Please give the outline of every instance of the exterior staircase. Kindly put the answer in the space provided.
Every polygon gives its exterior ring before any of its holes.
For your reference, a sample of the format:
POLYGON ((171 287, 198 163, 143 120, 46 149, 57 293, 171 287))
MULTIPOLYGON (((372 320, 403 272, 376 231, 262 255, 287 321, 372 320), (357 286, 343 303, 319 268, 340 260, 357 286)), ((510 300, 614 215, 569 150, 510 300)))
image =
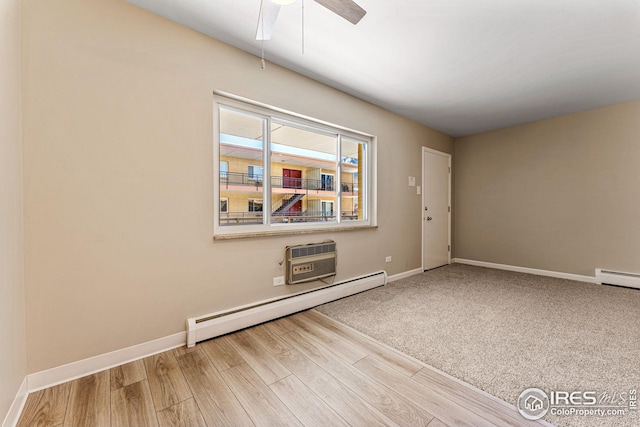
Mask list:
POLYGON ((273 210, 273 215, 286 213, 287 212, 299 201, 306 195, 304 194, 295 194, 290 198, 274 211, 273 210))

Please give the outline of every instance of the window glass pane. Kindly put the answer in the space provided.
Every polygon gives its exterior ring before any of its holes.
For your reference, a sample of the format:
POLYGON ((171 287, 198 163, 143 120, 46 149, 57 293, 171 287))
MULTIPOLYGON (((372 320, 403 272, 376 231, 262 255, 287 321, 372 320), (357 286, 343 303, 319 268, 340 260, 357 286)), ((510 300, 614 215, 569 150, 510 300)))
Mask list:
POLYGON ((216 235, 239 235, 258 233, 276 233, 280 230, 315 230, 348 228, 370 224, 376 217, 368 197, 375 189, 375 179, 370 176, 375 169, 368 163, 375 150, 375 140, 355 131, 344 131, 340 128, 260 106, 236 100, 215 96, 217 112, 215 124, 219 143, 214 147, 217 160, 215 178, 219 206, 214 207, 218 213, 214 231, 216 235))
POLYGON ((248 168, 248 179, 253 180, 257 180, 262 181, 263 179, 263 166, 249 165, 248 168))
POLYGON ((235 111, 220 107, 220 118, 219 136, 220 144, 220 198, 227 200, 225 212, 221 202, 219 219, 221 226, 230 226, 263 223, 262 208, 263 180, 263 159, 264 139, 263 132, 265 119, 250 114, 235 111), (254 199, 254 203, 250 203, 250 199, 254 199), (259 200, 259 210, 257 201, 259 200))
POLYGON ((365 176, 366 160, 366 151, 367 147, 365 142, 349 138, 343 137, 341 144, 341 178, 340 182, 341 190, 341 221, 366 220, 366 202, 365 198, 366 194, 364 183, 361 177, 365 176))
POLYGON ((327 208, 327 202, 332 206, 338 200, 335 185, 335 179, 337 160, 337 137, 309 129, 303 129, 273 120, 271 130, 271 223, 290 223, 336 221, 334 208, 327 208))
POLYGON ((263 200, 261 199, 249 199, 248 202, 248 212, 263 212, 263 200))

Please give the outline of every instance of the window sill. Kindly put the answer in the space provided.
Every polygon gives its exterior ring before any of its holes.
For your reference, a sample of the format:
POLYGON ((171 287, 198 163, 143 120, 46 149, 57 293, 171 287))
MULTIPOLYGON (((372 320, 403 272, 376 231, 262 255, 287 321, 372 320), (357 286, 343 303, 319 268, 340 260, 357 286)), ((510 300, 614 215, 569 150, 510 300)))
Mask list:
POLYGON ((250 238, 255 238, 277 236, 297 235, 312 234, 332 232, 337 232, 352 231, 378 229, 378 226, 374 225, 362 225, 364 226, 344 227, 337 227, 317 229, 285 230, 264 232, 241 233, 233 234, 214 235, 213 240, 228 240, 250 238))

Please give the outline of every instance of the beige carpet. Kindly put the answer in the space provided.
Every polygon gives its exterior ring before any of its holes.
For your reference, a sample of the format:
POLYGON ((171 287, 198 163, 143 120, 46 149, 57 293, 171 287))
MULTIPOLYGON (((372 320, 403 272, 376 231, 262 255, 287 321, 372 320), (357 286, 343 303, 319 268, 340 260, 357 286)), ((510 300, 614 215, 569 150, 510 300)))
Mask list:
MULTIPOLYGON (((553 390, 606 392, 611 395, 635 389, 640 392, 640 290, 591 284, 457 264, 453 264, 389 284, 385 286, 320 306, 317 310, 358 330, 506 401, 515 404, 518 396, 525 388, 536 387, 548 391, 553 390)), ((628 417, 603 417, 554 416, 547 414, 544 419, 560 426, 639 426, 639 422, 628 417)))

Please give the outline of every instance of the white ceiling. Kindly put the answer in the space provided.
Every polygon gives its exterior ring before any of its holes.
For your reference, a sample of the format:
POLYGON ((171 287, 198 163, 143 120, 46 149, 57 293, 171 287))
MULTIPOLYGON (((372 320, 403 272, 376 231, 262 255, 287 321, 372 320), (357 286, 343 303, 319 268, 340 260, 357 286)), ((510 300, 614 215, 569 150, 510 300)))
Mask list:
MULTIPOLYGON (((301 0, 294 4, 282 7, 272 39, 264 43, 265 59, 288 68, 453 136, 461 136, 640 98, 640 0, 356 0, 368 13, 356 27, 311 0, 305 0, 305 53, 301 52, 301 0)), ((126 0, 132 3, 259 56, 262 42, 254 40, 261 0, 126 0)))

